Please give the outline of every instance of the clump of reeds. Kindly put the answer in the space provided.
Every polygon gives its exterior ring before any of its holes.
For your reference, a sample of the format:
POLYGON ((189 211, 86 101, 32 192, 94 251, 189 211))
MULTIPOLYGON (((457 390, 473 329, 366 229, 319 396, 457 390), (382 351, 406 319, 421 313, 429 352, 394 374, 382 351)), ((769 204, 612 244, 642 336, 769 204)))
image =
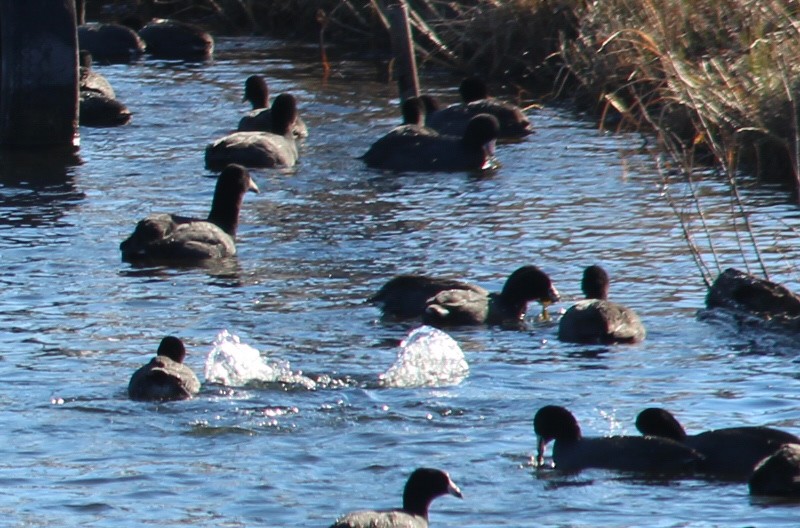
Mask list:
POLYGON ((675 209, 684 234, 704 279, 709 285, 720 265, 695 187, 698 172, 709 167, 727 180, 731 190, 731 214, 744 266, 749 269, 748 260, 753 260, 764 276, 769 276, 739 191, 738 176, 743 165, 757 175, 775 181, 792 183, 800 196, 798 161, 800 152, 797 97, 800 93, 800 4, 786 0, 702 0, 695 2, 676 0, 607 0, 591 3, 581 15, 578 38, 563 42, 560 56, 571 75, 578 81, 578 93, 604 113, 622 116, 621 126, 642 128, 660 140, 656 154, 661 163, 665 194, 675 209), (679 205, 669 189, 676 176, 689 191, 688 205, 679 205), (692 222, 701 229, 694 234, 692 222))
POLYGON ((669 149, 681 156, 710 155, 713 163, 733 177, 740 162, 748 163, 760 175, 784 180, 797 178, 798 138, 796 97, 800 94, 800 27, 797 21, 798 3, 781 0, 709 0, 693 2, 678 0, 607 0, 591 3, 581 17, 578 38, 563 43, 561 55, 570 72, 578 80, 584 95, 594 99, 602 109, 618 112, 630 126, 641 126, 656 132, 669 149))

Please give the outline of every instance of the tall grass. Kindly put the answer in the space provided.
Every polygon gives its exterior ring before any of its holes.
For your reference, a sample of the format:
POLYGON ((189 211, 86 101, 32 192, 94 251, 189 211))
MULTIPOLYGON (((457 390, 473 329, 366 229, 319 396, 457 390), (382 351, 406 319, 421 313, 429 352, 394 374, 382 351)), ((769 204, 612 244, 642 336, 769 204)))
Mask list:
POLYGON ((728 0, 695 2, 684 0, 607 0, 589 5, 581 18, 578 39, 563 42, 560 54, 570 72, 577 80, 584 96, 595 100, 602 109, 612 109, 626 118, 628 124, 654 130, 670 149, 685 156, 708 154, 721 169, 732 176, 743 161, 758 174, 771 179, 798 181, 798 136, 796 99, 800 85, 800 26, 797 18, 799 3, 780 0, 728 0))

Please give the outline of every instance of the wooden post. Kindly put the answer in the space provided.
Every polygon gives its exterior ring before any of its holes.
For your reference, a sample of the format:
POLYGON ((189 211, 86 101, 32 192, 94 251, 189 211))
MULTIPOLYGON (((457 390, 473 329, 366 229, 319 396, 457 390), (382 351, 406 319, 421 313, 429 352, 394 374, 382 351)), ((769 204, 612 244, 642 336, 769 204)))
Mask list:
POLYGON ((388 7, 389 19, 391 27, 391 41, 396 64, 397 79, 399 92, 401 101, 405 101, 407 98, 419 96, 419 83, 415 57, 413 40, 408 15, 408 6, 404 0, 400 1, 388 7))
POLYGON ((76 147, 78 143, 78 57, 75 0, 0 0, 0 53, 2 68, 0 75, 0 147, 76 147))
POLYGON ((76 17, 78 26, 82 25, 86 23, 85 14, 85 0, 76 0, 76 17))

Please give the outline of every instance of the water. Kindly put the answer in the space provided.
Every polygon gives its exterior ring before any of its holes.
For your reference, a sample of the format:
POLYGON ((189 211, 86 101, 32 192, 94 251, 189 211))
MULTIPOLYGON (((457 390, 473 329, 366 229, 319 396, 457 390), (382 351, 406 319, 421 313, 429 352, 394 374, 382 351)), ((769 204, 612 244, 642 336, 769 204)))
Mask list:
MULTIPOLYGON (((576 414, 586 435, 633 434, 635 413, 650 405, 670 408, 691 432, 736 424, 768 424, 800 433, 800 389, 794 340, 735 331, 730 325, 695 318, 706 291, 675 216, 682 213, 708 261, 713 262, 686 184, 671 182, 672 209, 655 163, 640 152, 641 138, 607 135, 556 107, 530 110, 539 132, 525 141, 497 149, 504 167, 494 175, 452 174, 390 175, 366 170, 355 157, 399 119, 393 86, 374 82, 372 65, 340 60, 328 82, 322 84, 313 48, 296 50, 272 41, 221 40, 213 64, 189 65, 153 62, 98 67, 133 112, 133 123, 118 129, 82 129, 81 165, 60 170, 5 163, 0 190, 0 254, 2 258, 0 316, 1 513, 7 526, 325 526, 346 510, 398 506, 405 478, 417 465, 446 468, 466 495, 463 501, 444 496, 432 505, 432 526, 666 526, 796 526, 797 507, 750 500, 745 485, 690 479, 662 482, 594 470, 568 476, 531 468, 535 444, 531 421, 535 410, 547 403, 564 404, 576 414), (642 345, 605 348, 561 344, 555 338, 555 323, 532 323, 528 332, 480 328, 450 332, 468 363, 469 375, 459 384, 412 388, 381 387, 377 379, 398 361, 398 345, 415 326, 383 323, 363 300, 395 273, 422 272, 468 279, 495 290, 517 266, 532 263, 546 269, 565 298, 553 314, 578 297, 581 269, 592 262, 604 265, 612 275, 612 297, 638 310, 649 332, 642 345), (254 172, 262 194, 245 196, 236 260, 209 269, 141 270, 120 262, 118 244, 150 211, 207 215, 214 176, 203 169, 203 146, 233 128, 246 109, 241 102, 243 80, 251 73, 267 73, 274 93, 291 89, 311 130, 297 168, 254 172), (150 358, 164 334, 180 335, 189 347, 187 362, 202 377, 206 357, 223 329, 259 351, 267 363, 316 382, 313 391, 301 383, 207 384, 197 399, 160 405, 126 400, 129 374, 150 358)), ((798 211, 779 189, 744 186, 751 224, 773 278, 796 289, 798 211)), ((699 175, 696 188, 721 266, 742 266, 739 240, 754 263, 740 215, 734 222, 727 185, 699 175)), ((426 76, 423 83, 448 101, 455 99, 451 80, 426 76)))

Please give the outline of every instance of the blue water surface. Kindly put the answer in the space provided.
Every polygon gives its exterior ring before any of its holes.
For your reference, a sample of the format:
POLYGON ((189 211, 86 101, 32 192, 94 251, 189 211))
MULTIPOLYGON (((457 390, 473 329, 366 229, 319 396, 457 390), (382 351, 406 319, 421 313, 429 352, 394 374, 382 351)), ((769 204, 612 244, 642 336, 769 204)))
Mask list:
MULTIPOLYGON (((687 242, 688 231, 712 274, 730 266, 757 270, 754 239, 772 279, 797 289, 799 213, 784 190, 743 180, 740 187, 753 238, 725 180, 699 173, 691 185, 653 158, 640 136, 604 133, 567 110, 545 105, 527 110, 538 132, 524 141, 497 147, 502 168, 494 174, 391 174, 367 170, 356 157, 399 120, 395 85, 377 82, 373 65, 339 57, 330 78, 323 80, 315 49, 265 39, 220 39, 215 60, 204 65, 145 60, 127 65, 95 65, 134 114, 128 127, 81 129, 81 164, 60 169, 34 162, 3 163, 0 184, 0 424, 0 524, 8 526, 223 527, 327 526, 346 510, 398 507, 405 478, 418 465, 447 469, 465 498, 440 497, 431 508, 431 525, 469 527, 797 526, 798 506, 751 500, 744 484, 688 479, 667 481, 595 470, 569 475, 534 468, 533 414, 542 404, 564 404, 576 414, 585 435, 635 434, 634 418, 642 408, 661 404, 674 412, 690 432, 739 424, 769 424, 800 434, 800 390, 796 339, 741 331, 724 321, 697 320, 707 288, 687 242), (203 216, 208 212, 215 175, 203 168, 204 145, 233 129, 247 108, 241 101, 244 78, 256 72, 268 76, 272 92, 292 91, 311 130, 296 168, 252 172, 262 192, 244 199, 236 259, 202 269, 138 269, 121 262, 118 246, 139 219, 154 211, 203 216), (460 384, 435 387, 384 387, 377 380, 397 360, 397 346, 416 325, 384 323, 364 300, 394 274, 420 272, 466 279, 498 291, 513 269, 534 263, 550 274, 563 296, 550 323, 531 320, 527 331, 482 328, 451 331, 470 367, 460 384), (207 384, 194 400, 160 404, 128 401, 125 389, 131 372, 150 358, 164 334, 178 335, 189 345, 188 364, 200 374, 217 334, 223 330, 319 383, 313 390, 293 383, 260 383, 237 387, 207 384), (557 314, 578 297, 582 268, 600 263, 612 274, 612 298, 637 309, 649 331, 647 341, 635 346, 597 347, 562 344, 555 339, 557 314)), ((424 71, 423 85, 447 103, 456 99, 455 80, 424 71)))

